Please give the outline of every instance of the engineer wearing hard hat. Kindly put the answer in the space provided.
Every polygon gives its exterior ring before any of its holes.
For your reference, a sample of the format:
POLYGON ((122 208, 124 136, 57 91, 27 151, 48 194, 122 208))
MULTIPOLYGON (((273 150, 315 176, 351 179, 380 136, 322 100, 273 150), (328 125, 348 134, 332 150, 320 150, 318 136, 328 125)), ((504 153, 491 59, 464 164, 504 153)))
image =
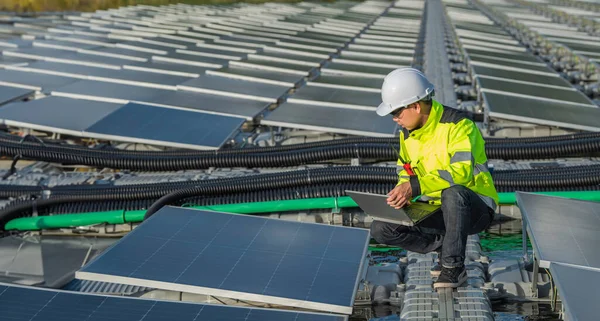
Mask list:
MULTIPOLYGON (((399 137, 400 143, 398 166, 398 185, 389 192, 387 201, 390 206, 397 208, 409 205, 411 200, 424 201, 434 204, 441 204, 441 214, 436 214, 428 218, 436 228, 416 225, 411 227, 378 221, 374 221, 371 226, 371 235, 379 243, 396 246, 418 253, 438 252, 441 266, 434 288, 459 287, 468 280, 464 265, 467 237, 482 231, 491 224, 498 201, 498 196, 488 169, 483 139, 477 126, 461 111, 447 107, 432 99, 435 88, 419 70, 411 68, 401 68, 393 71, 386 76, 382 88, 382 102, 376 111, 379 116, 390 115, 395 122, 402 127, 399 137)), ((432 275, 438 274, 432 270, 432 275)))

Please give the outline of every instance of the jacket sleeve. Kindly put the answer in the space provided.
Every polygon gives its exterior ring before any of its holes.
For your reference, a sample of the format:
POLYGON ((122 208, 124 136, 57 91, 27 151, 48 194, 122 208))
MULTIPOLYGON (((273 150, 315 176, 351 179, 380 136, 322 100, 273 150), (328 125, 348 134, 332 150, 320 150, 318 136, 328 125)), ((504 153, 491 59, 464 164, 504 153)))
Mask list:
POLYGON ((416 196, 430 193, 445 189, 454 185, 464 185, 473 180, 473 172, 474 162, 472 148, 476 143, 476 138, 479 133, 478 129, 472 121, 465 119, 457 124, 449 133, 448 144, 447 148, 450 160, 448 164, 444 164, 439 168, 433 170, 422 175, 411 176, 409 180, 411 185, 413 196, 416 196))
POLYGON ((406 170, 403 167, 403 163, 399 160, 398 159, 397 166, 398 182, 396 186, 410 181, 410 177, 406 170))

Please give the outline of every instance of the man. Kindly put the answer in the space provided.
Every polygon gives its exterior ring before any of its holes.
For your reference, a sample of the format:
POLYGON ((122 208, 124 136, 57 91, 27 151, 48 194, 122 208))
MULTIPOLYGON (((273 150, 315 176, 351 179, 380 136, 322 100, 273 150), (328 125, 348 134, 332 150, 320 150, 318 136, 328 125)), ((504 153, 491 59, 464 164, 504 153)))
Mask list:
POLYGON ((410 227, 376 221, 371 225, 371 235, 379 243, 397 246, 419 253, 440 252, 441 271, 433 288, 458 287, 466 283, 467 277, 464 265, 467 237, 480 232, 490 225, 498 202, 498 196, 488 169, 484 146, 484 141, 478 128, 462 111, 444 106, 432 99, 434 87, 419 70, 411 68, 401 68, 393 71, 386 76, 382 88, 382 102, 376 111, 379 116, 391 115, 394 121, 401 126, 398 168, 399 181, 396 187, 388 193, 387 203, 396 209, 406 206, 415 199, 441 205, 441 214, 435 214, 418 226, 410 227))

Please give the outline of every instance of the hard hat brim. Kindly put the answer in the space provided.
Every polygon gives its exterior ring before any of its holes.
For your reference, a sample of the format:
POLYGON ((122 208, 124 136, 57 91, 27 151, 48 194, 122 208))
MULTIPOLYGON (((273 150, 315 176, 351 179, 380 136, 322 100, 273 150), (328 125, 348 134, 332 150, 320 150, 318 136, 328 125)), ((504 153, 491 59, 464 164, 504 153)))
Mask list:
POLYGON ((379 116, 384 116, 389 115, 392 111, 389 105, 383 102, 377 107, 376 112, 379 116))

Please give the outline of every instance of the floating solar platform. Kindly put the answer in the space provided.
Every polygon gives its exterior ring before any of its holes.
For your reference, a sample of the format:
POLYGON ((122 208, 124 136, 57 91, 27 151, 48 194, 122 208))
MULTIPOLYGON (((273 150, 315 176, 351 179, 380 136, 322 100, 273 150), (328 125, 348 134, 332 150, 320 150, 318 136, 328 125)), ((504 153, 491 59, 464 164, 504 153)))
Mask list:
POLYGON ((528 193, 517 192, 517 204, 521 211, 523 218, 523 222, 527 227, 527 231, 534 249, 534 253, 540 262, 540 266, 547 268, 553 263, 560 263, 595 269, 600 275, 600 253, 597 249, 597 245, 600 241, 600 204, 596 202, 579 200, 528 193))
POLYGON ((304 78, 299 75, 295 75, 272 71, 232 66, 228 66, 217 70, 207 70, 206 74, 231 78, 243 80, 259 82, 283 86, 294 87, 304 78))
POLYGON ((331 88, 337 88, 370 92, 379 93, 381 92, 381 88, 383 81, 372 81, 374 79, 351 76, 339 75, 335 75, 321 74, 315 79, 311 81, 307 82, 307 86, 313 86, 331 88))
POLYGON ((562 264, 552 263, 550 266, 550 271, 553 280, 557 287, 561 302, 565 312, 563 318, 566 320, 578 321, 593 320, 597 318, 597 311, 596 307, 598 302, 597 291, 600 286, 600 271, 588 269, 562 264))
POLYGON ((0 85, 23 88, 48 93, 55 89, 78 81, 77 78, 53 75, 42 74, 13 70, 8 70, 0 70, 0 85))
POLYGON ((11 102, 25 98, 34 94, 33 90, 21 88, 5 86, 0 86, 0 106, 11 102))
POLYGON ((534 97, 529 98, 512 96, 489 92, 481 93, 486 106, 486 113, 489 117, 512 120, 522 122, 582 130, 593 131, 600 131, 600 108, 592 106, 585 106, 571 105, 553 101, 546 101, 540 100, 534 97))
POLYGON ((297 91, 286 100, 291 103, 329 107, 336 107, 360 110, 375 111, 376 107, 381 103, 381 94, 362 91, 358 91, 347 89, 339 89, 314 86, 305 86, 295 90, 297 91))
POLYGON ((177 86, 179 90, 198 92, 209 94, 234 97, 273 103, 277 102, 279 98, 286 94, 290 87, 263 83, 235 79, 217 76, 204 75, 199 78, 187 81, 177 86))
POLYGON ((134 285, 149 286, 153 288, 202 294, 346 314, 351 314, 358 283, 363 274, 369 238, 369 230, 311 223, 294 222, 254 216, 205 211, 171 207, 164 207, 131 232, 76 273, 76 278, 134 285))
POLYGON ((50 320, 83 320, 98 321, 105 320, 118 321, 141 320, 164 321, 213 321, 224 320, 271 321, 347 321, 347 316, 308 312, 301 312, 285 310, 241 307, 156 300, 118 296, 101 295, 24 286, 0 283, 0 305, 2 309, 3 317, 13 321, 50 320))
POLYGON ((264 125, 320 131, 354 135, 358 135, 376 137, 394 137, 397 132, 397 125, 389 118, 378 116, 374 111, 356 110, 352 110, 347 108, 325 107, 287 102, 282 104, 264 118, 260 123, 264 125))
MULTIPOLYGON (((135 103, 129 103, 103 118, 85 130, 85 135, 103 139, 137 142, 150 144, 193 149, 218 149, 239 129, 244 122, 243 118, 226 116, 188 110, 158 107, 135 103)), ((205 106, 208 102, 200 101, 205 106)))
POLYGON ((474 74, 474 79, 478 75, 492 76, 499 78, 504 78, 510 80, 515 80, 534 83, 539 83, 548 85, 559 86, 571 86, 568 82, 557 74, 548 73, 544 74, 540 74, 516 71, 494 68, 479 66, 472 65, 471 67, 474 74))
POLYGON ((581 104, 590 105, 590 107, 595 107, 592 101, 580 91, 567 87, 556 87, 550 88, 546 86, 542 86, 532 83, 514 82, 497 79, 493 79, 482 77, 477 77, 476 79, 482 92, 491 91, 507 95, 511 94, 533 96, 539 97, 539 99, 548 100, 564 101, 566 103, 581 104))
POLYGON ((123 105, 121 104, 81 100, 68 98, 50 96, 43 98, 30 101, 24 103, 20 102, 11 103, 0 108, 0 119, 3 124, 11 126, 27 128, 77 136, 81 136, 83 131, 92 125, 118 109, 123 105))

